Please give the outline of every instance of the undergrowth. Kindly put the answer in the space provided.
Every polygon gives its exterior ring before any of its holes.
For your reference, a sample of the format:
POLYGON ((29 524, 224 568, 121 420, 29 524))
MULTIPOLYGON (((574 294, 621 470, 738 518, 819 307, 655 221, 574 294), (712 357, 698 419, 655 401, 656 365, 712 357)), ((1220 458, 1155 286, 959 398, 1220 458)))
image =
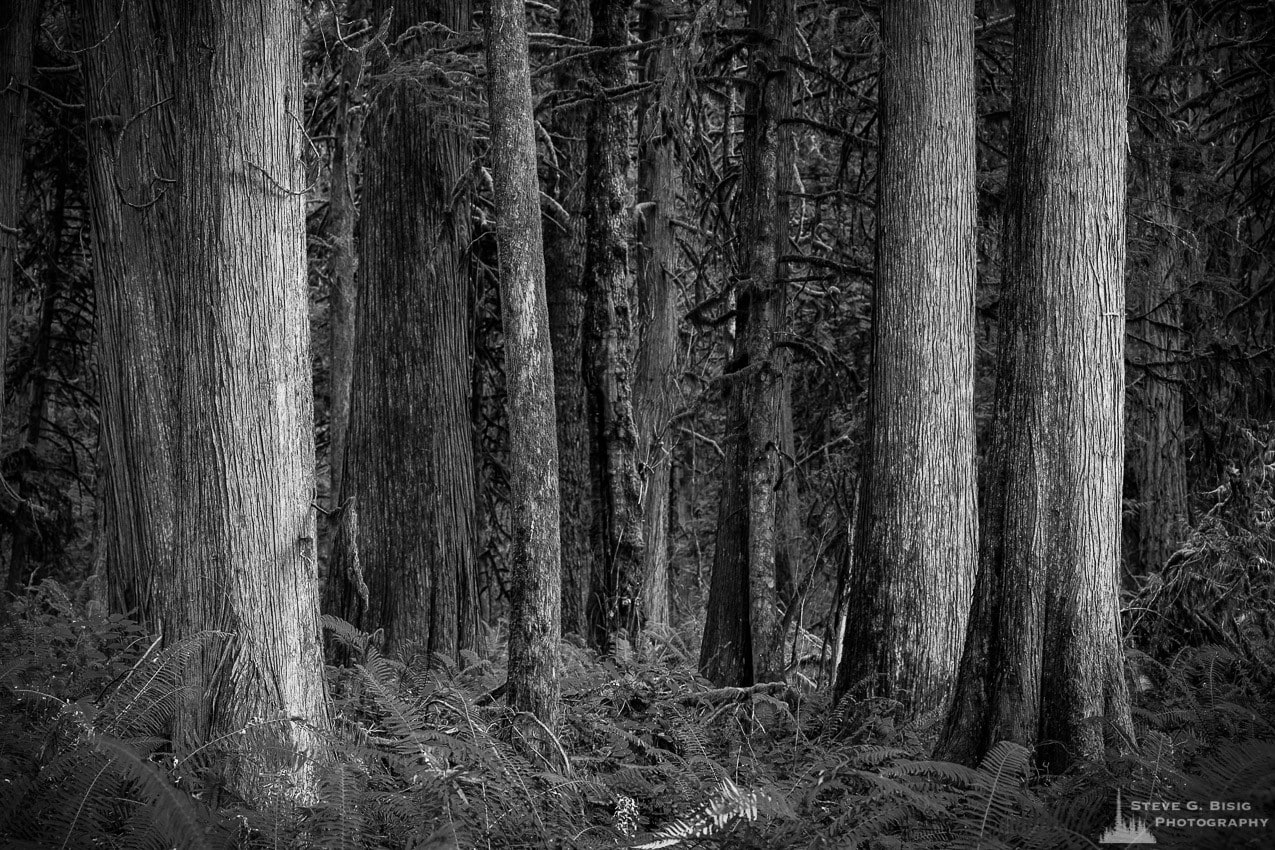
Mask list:
MULTIPOLYGON (((1039 776, 1026 749, 1002 742, 976 768, 929 760, 930 730, 894 723, 888 703, 849 713, 833 709, 822 694, 779 682, 747 689, 713 687, 695 674, 691 654, 670 634, 636 658, 606 659, 564 643, 562 718, 549 751, 521 737, 523 726, 492 694, 505 678, 499 634, 461 666, 426 666, 420 653, 386 658, 370 637, 335 619, 324 624, 347 664, 328 668, 333 703, 332 762, 319 765, 313 798, 256 811, 213 793, 214 765, 176 758, 166 735, 180 693, 184 661, 213 634, 161 649, 129 621, 88 612, 50 582, 18 603, 3 636, 8 655, 0 671, 0 845, 17 848, 414 848, 647 848, 717 846, 748 848, 1088 848, 1113 820, 1116 788, 1128 799, 1245 800, 1258 816, 1275 816, 1275 737, 1267 697, 1255 689, 1253 662, 1224 647, 1189 648, 1164 661, 1132 651, 1130 669, 1138 694, 1138 742, 1097 765, 1080 765, 1065 776, 1039 776), (843 715, 867 718, 855 729, 838 722, 843 715)), ((1157 829, 1160 845, 1195 847, 1260 847, 1271 832, 1253 830, 1251 846, 1225 834, 1157 829)))

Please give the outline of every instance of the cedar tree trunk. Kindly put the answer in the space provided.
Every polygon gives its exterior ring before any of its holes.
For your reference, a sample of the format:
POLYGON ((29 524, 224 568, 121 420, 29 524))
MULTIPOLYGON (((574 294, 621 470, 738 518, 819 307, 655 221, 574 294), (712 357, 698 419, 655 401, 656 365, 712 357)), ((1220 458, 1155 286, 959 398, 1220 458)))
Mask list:
POLYGON ((176 505, 174 426, 169 378, 174 365, 172 329, 179 305, 168 285, 179 273, 180 252, 158 235, 175 233, 179 129, 170 105, 175 90, 171 74, 154 73, 162 51, 161 10, 153 4, 82 0, 83 45, 94 47, 83 52, 87 113, 87 138, 98 342, 103 533, 102 542, 110 610, 133 617, 154 631, 160 629, 159 589, 163 571, 172 560, 176 505))
POLYGON ((125 113, 92 115, 99 245, 106 244, 104 293, 119 296, 116 318, 104 318, 104 371, 115 375, 110 469, 128 469, 126 481, 112 480, 116 509, 136 514, 115 523, 115 534, 146 527, 154 497, 132 501, 139 490, 155 486, 169 501, 170 533, 143 533, 118 549, 157 547, 141 553, 154 572, 154 621, 168 645, 196 638, 206 647, 189 661, 176 709, 174 737, 179 755, 197 750, 224 766, 224 779, 235 793, 258 806, 282 796, 313 800, 314 766, 328 718, 319 634, 314 516, 314 454, 305 249, 305 186, 301 167, 300 11, 288 0, 233 0, 212 6, 100 1, 89 3, 93 28, 107 37, 98 47, 123 63, 90 73, 91 100, 120 105, 125 113), (140 317, 138 329, 117 323, 140 317))
POLYGON ((995 742, 1008 739, 1031 747, 1042 741, 1042 756, 1050 768, 1103 755, 1103 715, 1117 728, 1132 733, 1119 630, 1117 584, 1123 454, 1126 99, 1125 66, 1125 5, 1117 0, 1022 2, 1016 21, 1016 68, 1000 360, 990 467, 982 493, 985 511, 975 596, 955 695, 939 750, 944 757, 973 763, 995 742))
POLYGON ((956 672, 976 570, 977 532, 974 416, 975 159, 972 0, 900 0, 882 7, 881 131, 877 225, 877 280, 874 307, 869 446, 858 551, 849 591, 848 625, 837 696, 853 688, 901 701, 910 716, 940 708, 956 672))
MULTIPOLYGON (((673 70, 672 45, 667 43, 650 50, 643 78, 657 89, 643 100, 639 118, 637 290, 639 340, 634 389, 634 410, 639 449, 639 467, 642 474, 643 550, 641 606, 646 625, 669 625, 669 523, 670 477, 675 439, 670 424, 673 407, 675 357, 678 339, 676 310, 678 293, 674 276, 677 250, 671 223, 677 205, 677 167, 672 136, 677 118, 666 78, 673 70)), ((643 39, 650 42, 668 35, 667 8, 657 2, 642 12, 643 39)))
MULTIPOLYGON (((408 644, 453 660, 477 641, 476 579, 476 499, 470 415, 470 304, 468 279, 470 145, 462 96, 442 81, 401 77, 388 79, 370 104, 364 130, 362 205, 359 226, 360 295, 356 318, 354 368, 343 478, 344 493, 357 512, 357 535, 343 534, 337 538, 333 572, 340 581, 356 571, 354 549, 369 596, 365 601, 353 592, 358 578, 347 589, 347 618, 369 631, 384 628, 389 648, 402 649, 408 644)), ((389 3, 377 1, 372 15, 377 21, 392 13, 387 34, 403 60, 418 59, 446 41, 438 27, 457 34, 468 29, 471 12, 468 0, 421 0, 389 3)), ((382 73, 391 70, 385 50, 374 62, 382 73)))

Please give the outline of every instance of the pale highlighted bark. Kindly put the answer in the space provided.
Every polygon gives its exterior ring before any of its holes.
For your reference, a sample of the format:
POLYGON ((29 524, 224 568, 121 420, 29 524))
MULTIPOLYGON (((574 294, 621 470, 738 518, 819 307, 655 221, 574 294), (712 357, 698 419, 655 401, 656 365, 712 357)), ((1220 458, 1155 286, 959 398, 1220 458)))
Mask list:
MULTIPOLYGON (((115 24, 119 3, 95 0, 90 9, 108 37, 95 47, 123 60, 123 75, 89 82, 129 112, 89 117, 106 135, 97 138, 94 192, 111 252, 147 243, 156 247, 139 257, 110 257, 113 293, 126 292, 118 319, 143 318, 143 340, 127 342, 121 325, 105 355, 127 361, 106 364, 117 375, 112 468, 128 468, 130 493, 138 491, 157 460, 167 464, 153 482, 170 499, 171 532, 132 540, 154 568, 153 620, 169 646, 210 632, 222 635, 191 660, 176 714, 174 736, 178 756, 213 746, 226 761, 225 781, 243 798, 265 806, 280 797, 312 801, 328 716, 320 646, 314 515, 314 464, 301 136, 300 23, 297 7, 283 0, 247 0, 175 10, 167 4, 125 4, 126 21, 115 24), (127 134, 144 128, 145 148, 134 149, 127 134), (164 80, 167 91, 147 89, 150 80, 164 80)), ((135 506, 117 488, 117 509, 142 512, 151 503, 135 506)), ((134 530, 152 517, 139 513, 117 527, 134 530)))
POLYGON ((1047 1, 1022 4, 1016 20, 1016 69, 1000 361, 990 468, 982 490, 984 522, 974 600, 954 701, 939 748, 943 757, 974 763, 998 740, 1042 746, 1041 755, 1050 768, 1103 755, 1105 724, 1132 734, 1119 631, 1117 581, 1123 456, 1126 97, 1124 4, 1115 0, 1047 1))
POLYGON ((510 627, 506 699, 513 709, 533 714, 547 729, 553 729, 558 715, 560 560, 558 473, 552 358, 549 339, 537 169, 525 11, 521 0, 490 0, 486 27, 492 170, 500 270, 501 301, 506 353, 510 442, 510 493, 512 518, 510 627))

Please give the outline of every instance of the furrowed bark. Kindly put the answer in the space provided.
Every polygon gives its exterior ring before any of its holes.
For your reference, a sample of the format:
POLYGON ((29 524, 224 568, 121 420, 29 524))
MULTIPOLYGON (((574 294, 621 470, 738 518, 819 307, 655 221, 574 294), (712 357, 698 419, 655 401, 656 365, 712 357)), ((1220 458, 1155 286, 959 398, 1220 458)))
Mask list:
MULTIPOLYGON (((634 407, 642 485, 643 541, 641 608, 647 626, 667 626, 670 622, 669 599, 669 503, 675 434, 670 427, 675 387, 675 362, 677 343, 677 288, 674 276, 677 252, 671 221, 677 209, 677 166, 672 136, 675 104, 667 103, 670 93, 664 79, 672 70, 673 56, 671 43, 650 50, 643 75, 643 81, 657 85, 655 93, 645 98, 640 108, 638 138, 638 239, 636 271, 639 342, 634 387, 634 407)), ((653 41, 667 35, 670 27, 665 6, 657 2, 641 12, 643 40, 653 41)))
POLYGON ((1050 768, 1103 755, 1103 718, 1129 735, 1133 733, 1118 627, 1117 575, 1123 443, 1124 237, 1126 114, 1124 3, 1109 0, 1063 3, 1051 0, 1021 4, 1016 21, 1016 71, 1005 273, 1004 320, 990 472, 982 494, 985 507, 979 573, 956 694, 939 750, 944 757, 975 763, 994 742, 1007 739, 1030 746, 1043 741, 1041 756, 1050 768))
POLYGON ((131 616, 154 631, 161 627, 160 592, 163 571, 172 560, 175 529, 175 438, 169 380, 175 357, 170 333, 178 307, 164 283, 178 275, 179 253, 155 234, 174 232, 179 132, 171 107, 174 90, 171 76, 152 72, 161 50, 160 11, 148 3, 115 4, 101 0, 81 0, 83 56, 100 389, 102 503, 104 538, 102 542, 110 611, 131 616))
POLYGON ((858 696, 883 696, 903 702, 906 716, 913 717, 942 708, 958 666, 977 561, 974 401, 975 178, 973 0, 901 0, 882 7, 881 137, 877 225, 877 282, 874 306, 868 463, 843 658, 836 694, 863 687, 858 696))
MULTIPOLYGON (((345 453, 344 494, 358 512, 357 555, 368 591, 367 605, 347 588, 347 617, 368 631, 383 629, 390 649, 417 646, 427 653, 459 661, 459 651, 477 643, 476 572, 476 496, 470 414, 469 192, 470 147, 464 96, 437 82, 432 87, 392 69, 390 56, 383 50, 373 68, 387 81, 369 105, 362 153, 364 190, 359 227, 360 296, 356 319, 350 425, 345 453)), ((444 45, 447 32, 460 33, 468 29, 472 9, 466 0, 373 3, 376 21, 392 13, 387 34, 401 61, 410 61, 444 45)), ((350 538, 337 537, 336 575, 353 570, 350 538)))

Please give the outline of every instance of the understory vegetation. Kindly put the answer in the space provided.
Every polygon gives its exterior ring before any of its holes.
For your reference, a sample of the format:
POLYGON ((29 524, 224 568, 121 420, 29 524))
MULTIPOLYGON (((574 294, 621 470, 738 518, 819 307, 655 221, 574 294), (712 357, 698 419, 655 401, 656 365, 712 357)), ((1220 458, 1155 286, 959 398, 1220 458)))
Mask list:
MULTIPOLYGON (((200 653, 222 651, 231 635, 204 634, 166 648, 129 620, 105 613, 89 594, 46 581, 17 603, 3 635, 9 658, 0 672, 0 841, 11 848, 280 848, 625 847, 1088 848, 1114 819, 1117 790, 1128 799, 1226 800, 1250 805, 1245 817, 1275 817, 1275 731, 1268 643, 1208 635, 1220 642, 1193 646, 1168 624, 1213 615, 1217 598, 1182 586, 1184 568, 1208 557, 1212 568, 1189 573, 1226 577, 1226 558, 1268 570, 1268 538, 1219 540, 1207 519, 1168 568, 1127 601, 1127 623, 1155 652, 1129 651, 1127 673, 1136 696, 1137 739, 1109 752, 1106 764, 1080 764, 1063 776, 1037 773, 1028 750, 1006 741, 992 749, 977 768, 928 759, 934 725, 897 723, 891 701, 830 706, 817 651, 782 681, 746 688, 714 687, 695 672, 693 635, 670 630, 605 659, 573 643, 564 645, 563 719, 549 746, 497 698, 505 676, 504 635, 494 630, 459 669, 410 650, 393 659, 380 652, 377 639, 333 618, 324 618, 333 660, 328 670, 336 730, 313 760, 320 796, 302 801, 281 787, 276 806, 252 809, 229 793, 219 772, 248 735, 217 740, 178 761, 166 733, 183 690, 183 666, 200 653)), ((1210 831, 1157 826, 1159 844, 1200 848, 1262 847, 1266 830, 1210 831)), ((1255 635, 1266 602, 1256 584, 1236 585, 1227 605, 1240 634, 1255 635)))

